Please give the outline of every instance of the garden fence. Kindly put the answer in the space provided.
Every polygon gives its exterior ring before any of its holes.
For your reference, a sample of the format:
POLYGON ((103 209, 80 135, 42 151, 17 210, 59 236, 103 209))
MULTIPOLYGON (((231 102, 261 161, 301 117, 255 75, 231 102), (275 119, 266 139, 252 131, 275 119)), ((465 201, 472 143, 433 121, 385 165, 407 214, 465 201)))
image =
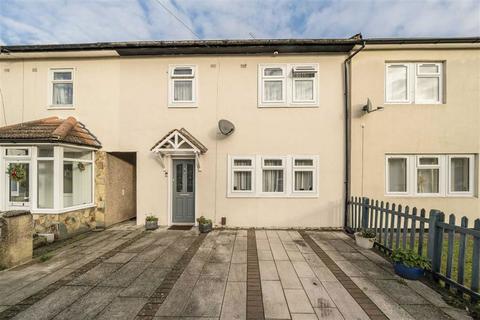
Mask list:
POLYGON ((469 227, 468 217, 462 217, 459 222, 454 214, 450 214, 446 223, 444 213, 438 210, 431 210, 427 214, 425 209, 410 208, 410 207, 371 200, 365 197, 352 197, 349 202, 345 229, 351 233, 367 228, 375 230, 376 236, 375 246, 387 253, 399 248, 414 250, 420 255, 426 256, 430 259, 432 267, 430 272, 435 280, 444 282, 446 288, 470 296, 471 301, 476 302, 480 301, 479 285, 480 261, 480 219, 474 220, 473 227, 469 227))

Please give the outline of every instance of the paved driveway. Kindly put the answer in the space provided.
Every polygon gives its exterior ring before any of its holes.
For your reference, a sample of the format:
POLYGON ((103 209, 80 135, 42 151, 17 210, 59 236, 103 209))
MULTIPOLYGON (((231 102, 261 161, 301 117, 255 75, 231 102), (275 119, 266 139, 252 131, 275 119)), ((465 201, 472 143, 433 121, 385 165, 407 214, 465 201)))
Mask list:
POLYGON ((438 294, 420 282, 404 281, 395 276, 389 263, 371 251, 358 249, 350 238, 341 232, 319 232, 259 230, 217 230, 207 235, 199 235, 194 231, 180 231, 160 230, 148 233, 130 224, 123 224, 68 245, 56 251, 51 259, 42 263, 36 262, 0 273, 0 319, 198 319, 442 319, 468 319, 465 313, 447 306, 438 294))

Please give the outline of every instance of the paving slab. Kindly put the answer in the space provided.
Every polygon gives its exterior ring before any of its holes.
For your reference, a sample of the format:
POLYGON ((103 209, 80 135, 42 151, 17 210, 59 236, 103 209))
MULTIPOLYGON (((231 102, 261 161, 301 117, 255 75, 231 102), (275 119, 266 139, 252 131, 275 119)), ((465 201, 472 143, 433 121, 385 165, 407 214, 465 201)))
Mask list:
POLYGON ((78 299, 89 291, 92 287, 84 286, 67 286, 61 288, 33 305, 24 311, 15 316, 14 319, 30 320, 44 320, 51 319, 78 299))
POLYGON ((182 313, 182 316, 207 317, 219 317, 221 310, 223 300, 224 290, 226 283, 224 280, 218 278, 206 277, 201 276, 196 284, 188 302, 182 313))
POLYGON ((315 313, 304 290, 302 289, 285 289, 284 292, 290 312, 292 313, 315 313))
POLYGON ((225 320, 240 320, 246 318, 246 307, 247 291, 246 282, 228 282, 226 287, 225 292, 220 319, 225 320))
POLYGON ((261 250, 257 251, 259 261, 273 261, 273 256, 270 250, 270 249, 266 250, 261 250))
POLYGON ((282 288, 280 281, 262 281, 261 283, 262 287, 263 301, 265 316, 265 318, 270 319, 290 319, 290 313, 288 307, 282 288))
POLYGON ((96 287, 91 290, 85 295, 83 296, 73 304, 67 308, 54 318, 54 320, 83 320, 92 319, 110 303, 116 296, 120 292, 121 288, 101 287, 96 287))
POLYGON ((428 320, 452 320, 452 318, 446 314, 440 309, 432 305, 408 304, 410 305, 401 305, 409 313, 417 319, 428 320))
POLYGON ((237 263, 246 263, 247 261, 247 251, 235 251, 235 248, 234 250, 231 262, 232 264, 237 263))
POLYGON ((318 320, 316 314, 291 314, 292 318, 292 320, 318 320))
POLYGON ((327 320, 343 320, 345 319, 337 308, 314 308, 315 312, 318 318, 318 319, 327 320))
POLYGON ((304 277, 313 277, 315 276, 313 271, 306 261, 292 261, 292 263, 297 274, 299 278, 304 277))
POLYGON ((279 280, 279 276, 278 275, 276 266, 274 261, 259 261, 260 275, 261 279, 264 280, 279 280))
POLYGON ((122 263, 122 264, 126 263, 131 260, 131 259, 137 255, 136 253, 128 253, 120 252, 105 261, 107 263, 122 263))
POLYGON ((92 286, 96 285, 110 276, 115 272, 122 267, 122 264, 105 263, 101 263, 85 273, 73 280, 68 284, 73 285, 83 285, 92 286))
POLYGON ((246 263, 240 264, 234 264, 232 263, 230 267, 228 278, 229 283, 230 282, 234 282, 243 281, 243 282, 247 281, 247 265, 246 263))
POLYGON ((129 262, 125 264, 115 272, 108 277, 103 281, 100 282, 99 286, 118 287, 126 287, 145 270, 148 265, 144 263, 140 262, 129 262))
POLYGON ((324 281, 322 283, 333 301, 345 319, 367 320, 371 319, 368 316, 360 306, 347 291, 339 282, 333 281, 324 281))
POLYGON ((294 268, 291 262, 289 261, 276 261, 277 270, 282 284, 283 289, 299 289, 302 287, 294 268))
POLYGON ((99 320, 111 320, 115 319, 122 320, 134 320, 137 314, 148 300, 144 298, 135 298, 117 297, 102 311, 97 318, 99 320))
POLYGON ((126 297, 142 297, 147 298, 151 296, 156 289, 156 288, 160 286, 165 277, 170 270, 171 269, 161 269, 150 267, 148 267, 127 287, 119 294, 119 296, 126 297))
POLYGON ((311 303, 314 308, 334 308, 336 307, 334 303, 331 299, 326 290, 320 281, 316 278, 300 278, 304 289, 311 303))
POLYGON ((402 280, 389 280, 371 279, 372 283, 376 286, 382 291, 392 297, 395 301, 401 305, 412 304, 429 304, 429 302, 423 298, 414 291, 409 288, 402 280))
POLYGON ((202 276, 213 277, 221 279, 225 281, 227 278, 229 273, 230 263, 228 262, 214 263, 210 262, 205 264, 203 269, 201 273, 202 276))

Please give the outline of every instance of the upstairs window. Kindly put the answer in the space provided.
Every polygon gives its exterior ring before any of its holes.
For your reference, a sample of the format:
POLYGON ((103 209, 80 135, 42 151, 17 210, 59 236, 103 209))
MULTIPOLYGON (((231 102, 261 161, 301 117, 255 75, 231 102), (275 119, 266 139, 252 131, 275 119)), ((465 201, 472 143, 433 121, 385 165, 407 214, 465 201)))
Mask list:
POLYGON ((50 74, 51 79, 50 86, 50 107, 55 108, 66 108, 73 107, 74 89, 74 74, 73 69, 51 69, 50 74))
POLYGON ((412 104, 438 104, 443 103, 443 64, 435 62, 420 62, 416 63, 387 63, 385 73, 385 99, 386 103, 412 104))
POLYGON ((193 106, 196 101, 196 68, 193 66, 171 66, 169 74, 169 106, 185 106, 189 107, 193 106))
POLYGON ((259 65, 259 97, 258 102, 260 107, 278 107, 301 106, 316 106, 318 103, 317 99, 318 93, 318 66, 315 64, 296 65, 290 64, 274 64, 270 65, 259 65))

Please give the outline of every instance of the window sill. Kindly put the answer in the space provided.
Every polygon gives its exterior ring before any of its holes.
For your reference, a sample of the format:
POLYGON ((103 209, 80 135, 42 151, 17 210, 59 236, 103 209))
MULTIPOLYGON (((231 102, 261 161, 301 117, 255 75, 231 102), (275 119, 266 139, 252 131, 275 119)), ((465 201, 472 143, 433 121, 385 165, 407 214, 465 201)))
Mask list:
POLYGON ((258 108, 319 108, 319 105, 317 104, 281 104, 277 105, 273 104, 260 104, 259 103, 258 108))
POLYGON ((175 105, 168 105, 168 108, 171 109, 190 109, 194 108, 192 109, 198 108, 198 106, 194 104, 192 105, 186 105, 178 104, 180 105, 173 104, 175 105))
POLYGON ((443 105, 446 103, 440 102, 384 102, 384 105, 407 105, 411 106, 420 105, 443 105))
POLYGON ((468 194, 463 195, 459 194, 453 194, 443 195, 439 194, 437 195, 433 194, 421 195, 415 194, 417 195, 407 194, 387 194, 383 195, 386 197, 401 198, 411 198, 424 199, 435 198, 435 199, 442 198, 450 198, 448 199, 455 198, 477 198, 477 197, 471 194, 466 195, 468 194))
POLYGON ((317 198, 320 196, 317 194, 277 194, 261 194, 257 195, 253 194, 239 194, 229 193, 226 198, 249 198, 253 199, 264 198, 278 198, 287 199, 306 198, 317 198))
POLYGON ((88 204, 71 207, 62 209, 32 209, 31 212, 33 214, 62 214, 68 212, 76 211, 91 208, 96 207, 96 205, 92 203, 93 204, 88 204))
POLYGON ((71 105, 60 106, 50 105, 51 106, 47 106, 47 110, 74 110, 75 108, 75 106, 71 105))

